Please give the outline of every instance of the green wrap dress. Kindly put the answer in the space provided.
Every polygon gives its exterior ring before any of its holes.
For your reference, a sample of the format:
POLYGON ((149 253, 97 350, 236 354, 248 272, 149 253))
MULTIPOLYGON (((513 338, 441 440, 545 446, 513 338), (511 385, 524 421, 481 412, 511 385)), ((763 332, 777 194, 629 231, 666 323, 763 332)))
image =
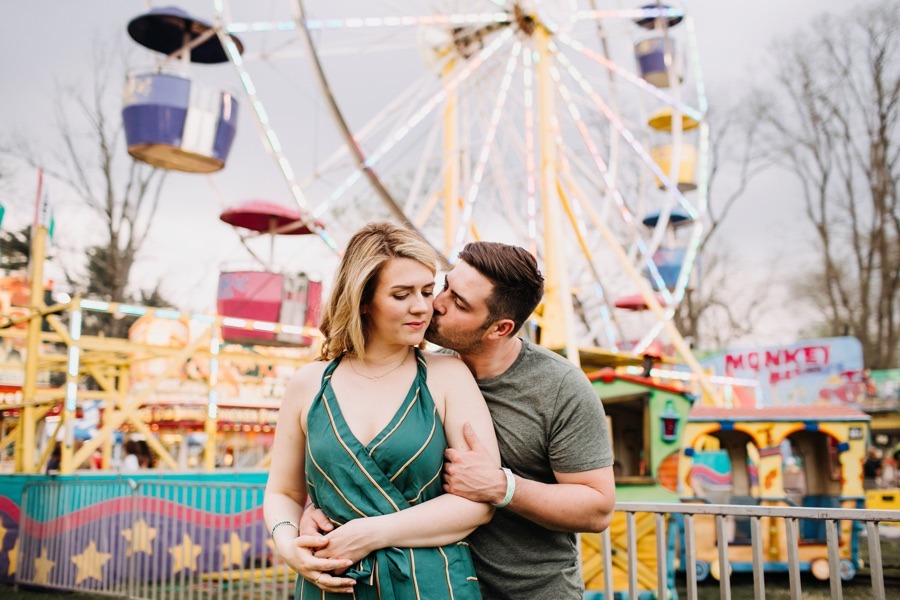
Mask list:
MULTIPOLYGON (((390 514, 429 500, 443 493, 441 481, 443 453, 447 446, 442 423, 426 384, 427 366, 423 354, 415 349, 417 374, 405 399, 386 427, 369 444, 364 445, 354 436, 342 414, 330 382, 341 357, 331 362, 324 372, 321 388, 308 413, 306 460, 307 489, 313 502, 337 525, 358 518, 390 514)), ((461 541, 441 547, 415 548, 393 547, 377 550, 353 566, 346 575, 356 580, 354 598, 361 600, 470 600, 482 598, 467 543, 461 541)), ((348 600, 348 594, 327 594, 302 577, 298 581, 295 600, 323 599, 348 600)))

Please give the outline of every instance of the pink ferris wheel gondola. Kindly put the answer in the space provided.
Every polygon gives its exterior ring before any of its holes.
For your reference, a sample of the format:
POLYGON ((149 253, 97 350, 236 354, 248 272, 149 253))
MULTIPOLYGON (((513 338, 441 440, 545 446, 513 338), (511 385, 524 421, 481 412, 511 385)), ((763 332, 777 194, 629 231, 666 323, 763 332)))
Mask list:
MULTIPOLYGON (((265 200, 251 200, 225 210, 220 216, 220 220, 233 226, 255 231, 264 234, 295 235, 303 235, 312 233, 302 213, 298 210, 289 206, 265 200)), ((320 223, 316 223, 319 228, 324 226, 320 223)))
MULTIPOLYGON (((304 273, 279 273, 268 270, 229 270, 220 272, 217 303, 219 313, 229 317, 281 323, 285 325, 317 327, 322 293, 322 283, 311 279, 304 273)), ((305 235, 313 233, 304 215, 297 208, 265 200, 250 200, 227 209, 220 214, 220 220, 233 226, 260 235, 272 235, 272 252, 273 257, 275 235, 305 235)), ((311 337, 290 333, 223 327, 222 336, 225 341, 243 343, 293 343, 310 344, 311 337)), ((313 222, 318 230, 325 229, 321 222, 313 222)))

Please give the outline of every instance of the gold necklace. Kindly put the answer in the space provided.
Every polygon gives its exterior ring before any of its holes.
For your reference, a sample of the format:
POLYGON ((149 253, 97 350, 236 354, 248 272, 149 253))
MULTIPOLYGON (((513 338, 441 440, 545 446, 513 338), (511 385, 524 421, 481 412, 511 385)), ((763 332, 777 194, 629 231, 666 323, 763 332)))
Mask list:
MULTIPOLYGON (((408 349, 407 352, 404 356, 402 361, 399 364, 388 371, 380 375, 372 376, 367 375, 358 371, 354 366, 352 357, 348 357, 349 362, 352 370, 358 375, 370 380, 376 380, 381 379, 392 373, 400 368, 405 362, 409 354, 408 349)), ((365 364, 365 360, 361 361, 365 364)))

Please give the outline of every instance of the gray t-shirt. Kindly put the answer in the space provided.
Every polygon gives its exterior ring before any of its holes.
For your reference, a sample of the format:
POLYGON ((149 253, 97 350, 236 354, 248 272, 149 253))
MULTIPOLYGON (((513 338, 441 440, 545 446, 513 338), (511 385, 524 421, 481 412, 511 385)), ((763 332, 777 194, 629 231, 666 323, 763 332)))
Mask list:
MULTIPOLYGON (((517 359, 507 371, 496 377, 477 381, 492 415, 503 465, 522 478, 547 483, 556 483, 553 472, 574 473, 611 466, 613 459, 604 411, 595 391, 582 371, 557 354, 523 340, 523 347, 517 359)), ((579 553, 575 534, 549 530, 506 509, 497 510, 491 522, 478 528, 469 539, 484 600, 520 599, 581 600, 584 592, 579 553)))

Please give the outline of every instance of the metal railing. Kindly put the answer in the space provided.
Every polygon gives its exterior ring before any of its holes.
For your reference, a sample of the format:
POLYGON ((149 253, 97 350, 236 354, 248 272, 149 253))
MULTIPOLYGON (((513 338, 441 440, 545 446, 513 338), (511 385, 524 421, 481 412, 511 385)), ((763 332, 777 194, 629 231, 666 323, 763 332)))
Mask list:
MULTIPOLYGON (((638 584, 639 573, 636 516, 640 514, 652 514, 655 522, 656 598, 666 598, 670 580, 668 571, 676 566, 671 564, 672 544, 680 544, 688 600, 698 599, 698 572, 696 523, 698 518, 713 518, 715 523, 715 540, 705 539, 706 544, 715 544, 718 564, 728 566, 720 569, 719 579, 720 599, 730 600, 732 596, 731 573, 735 562, 729 555, 728 523, 736 518, 749 518, 751 564, 755 600, 766 598, 765 577, 769 557, 764 556, 763 522, 767 521, 768 529, 778 531, 780 520, 784 528, 783 548, 786 552, 791 600, 802 599, 799 521, 824 522, 826 534, 824 549, 827 554, 828 576, 831 598, 841 600, 843 596, 842 580, 855 576, 855 566, 840 556, 846 553, 860 524, 864 522, 868 546, 872 597, 876 600, 885 600, 885 587, 881 547, 880 522, 897 522, 900 517, 900 511, 835 508, 802 508, 798 507, 695 504, 617 503, 616 510, 626 516, 627 598, 638 598, 644 595, 638 584), (675 540, 667 539, 667 531, 678 531, 675 540), (679 527, 670 527, 667 519, 679 520, 679 527)), ((602 534, 604 574, 604 598, 616 598, 613 580, 612 549, 614 545, 609 529, 602 534)))
MULTIPOLYGON (((263 485, 120 480, 93 482, 38 482, 24 488, 19 534, 19 557, 15 583, 146 600, 209 598, 289 598, 296 576, 280 561, 269 540, 262 514, 263 485)), ((832 598, 842 598, 842 577, 852 577, 858 565, 855 543, 864 523, 868 546, 872 595, 875 600, 885 599, 880 522, 900 521, 900 511, 877 511, 860 509, 653 503, 618 503, 616 509, 624 517, 625 529, 616 534, 625 539, 614 540, 609 529, 601 535, 602 590, 588 591, 587 598, 670 596, 675 568, 684 574, 688 599, 698 598, 698 547, 712 548, 719 565, 720 598, 730 600, 732 569, 752 570, 754 598, 765 599, 765 577, 776 553, 785 554, 788 573, 792 600, 801 598, 801 572, 807 569, 808 541, 802 541, 803 523, 824 525, 825 538, 821 544, 832 598), (749 543, 733 544, 735 519, 749 520, 749 543), (748 551, 753 560, 742 563, 729 554, 731 550, 748 551), (655 565, 647 567, 648 553, 639 543, 651 543, 655 551, 655 565), (655 573, 655 589, 639 582, 648 572, 655 573), (614 561, 628 584, 614 584, 614 561), (647 540, 638 540, 649 517, 652 522, 647 540)))

